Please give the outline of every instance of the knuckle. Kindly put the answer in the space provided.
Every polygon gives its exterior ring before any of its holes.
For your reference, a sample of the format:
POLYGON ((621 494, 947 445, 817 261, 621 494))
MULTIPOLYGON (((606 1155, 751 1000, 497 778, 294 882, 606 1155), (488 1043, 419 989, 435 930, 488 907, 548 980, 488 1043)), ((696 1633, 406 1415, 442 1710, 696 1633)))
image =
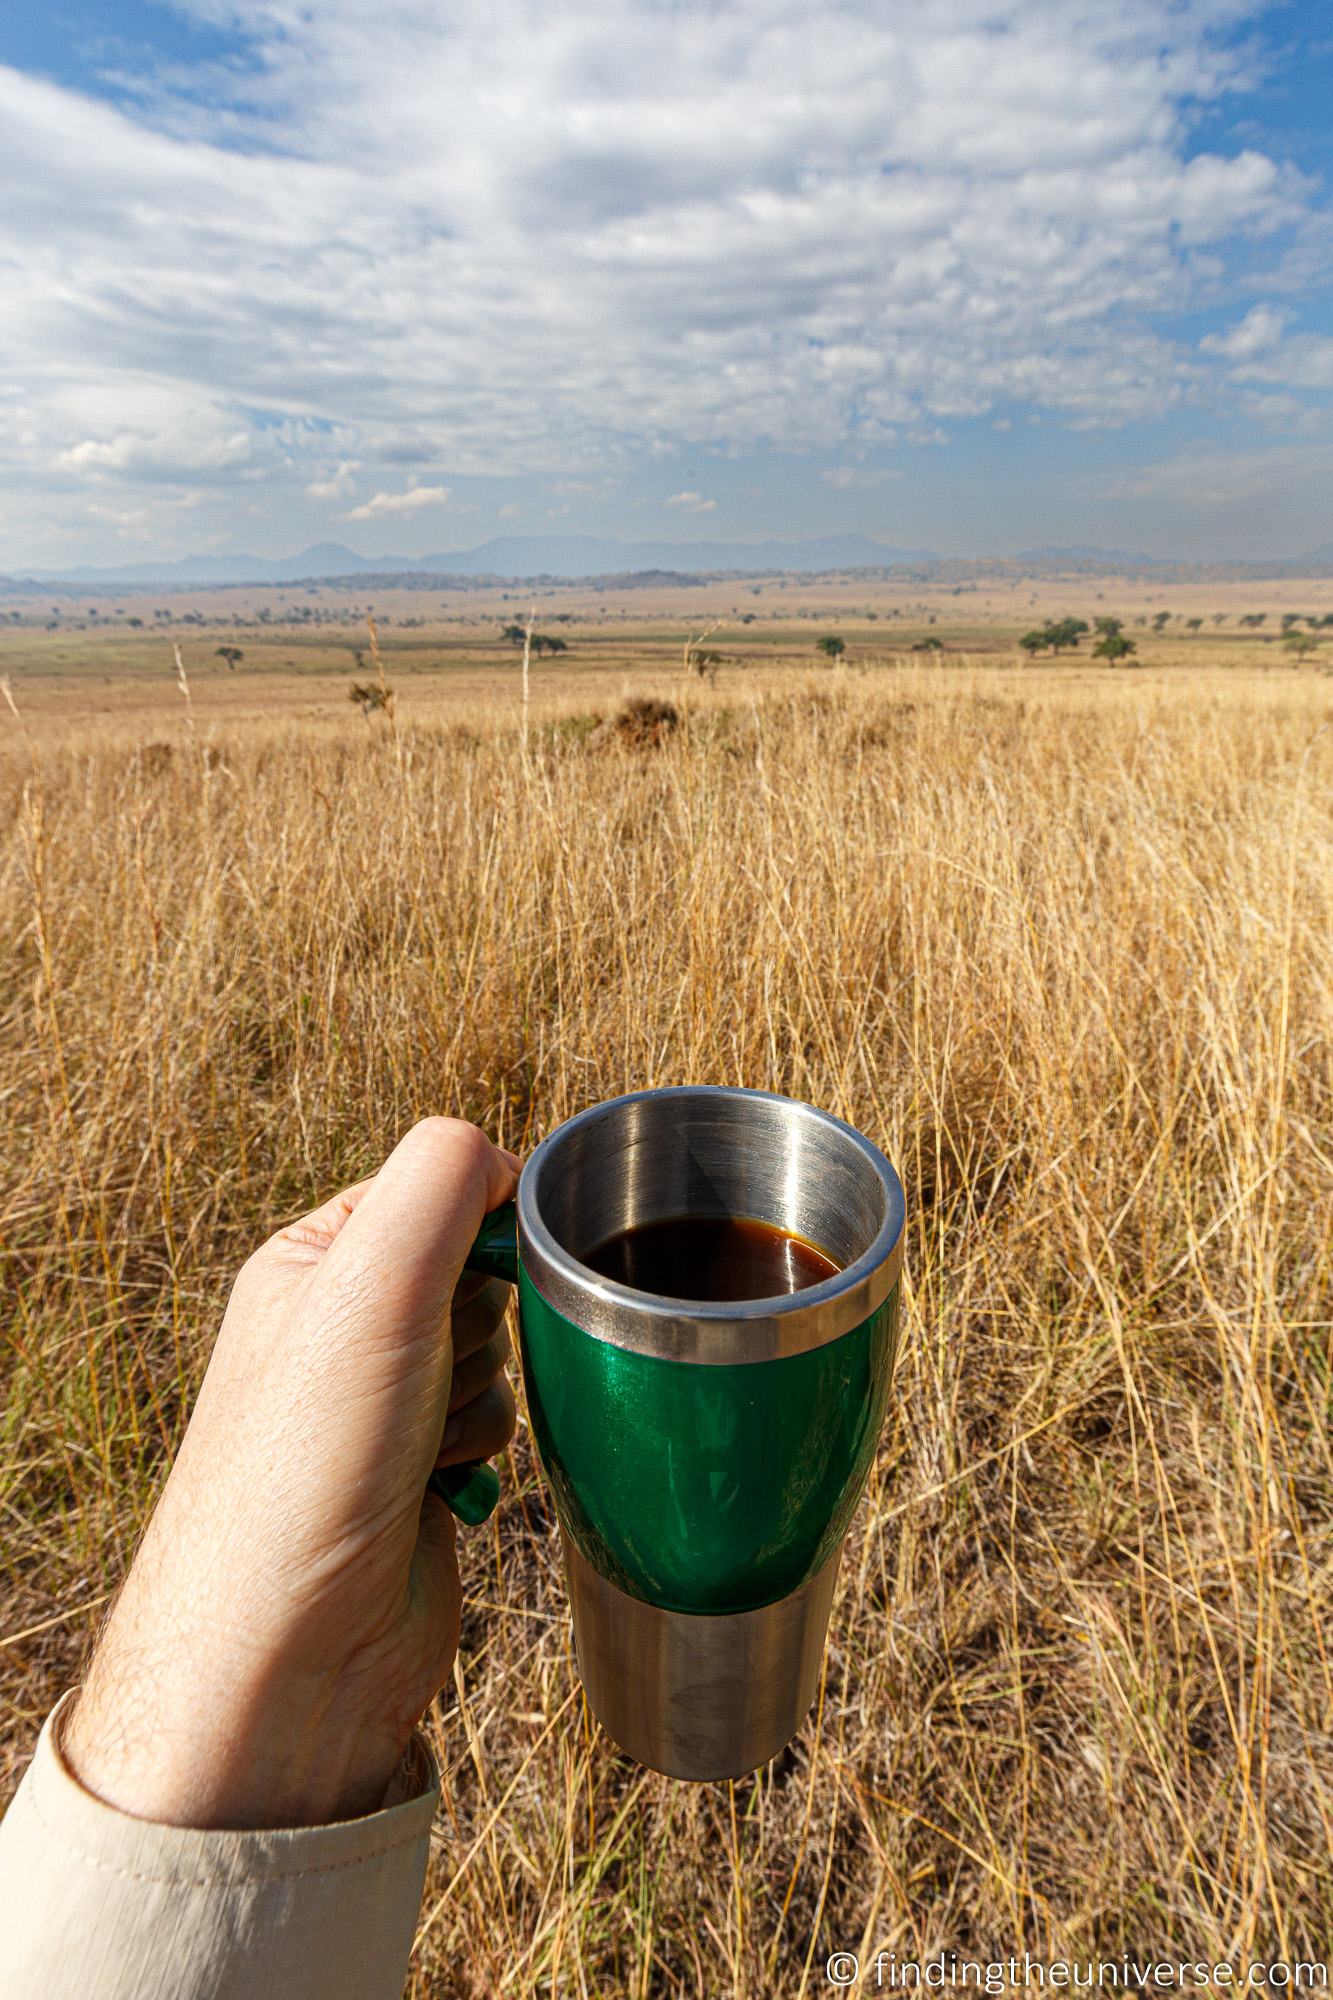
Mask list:
POLYGON ((490 1142, 478 1126, 467 1121, 440 1114, 427 1117, 411 1128, 404 1142, 414 1150, 434 1151, 445 1147, 452 1153, 483 1159, 490 1154, 490 1142))
POLYGON ((246 1297, 266 1287, 282 1254, 284 1237, 284 1232, 280 1230, 254 1249, 239 1268, 233 1284, 233 1293, 246 1297))

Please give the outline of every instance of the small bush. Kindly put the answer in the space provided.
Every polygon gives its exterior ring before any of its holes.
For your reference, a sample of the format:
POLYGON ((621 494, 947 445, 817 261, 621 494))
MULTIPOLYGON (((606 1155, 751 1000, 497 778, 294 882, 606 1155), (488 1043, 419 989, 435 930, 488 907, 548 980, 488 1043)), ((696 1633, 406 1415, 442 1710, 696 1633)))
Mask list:
POLYGON ((681 714, 672 702, 655 697, 641 696, 628 698, 617 713, 592 731, 587 740, 591 743, 616 743, 625 748, 643 750, 659 747, 680 728, 681 714))

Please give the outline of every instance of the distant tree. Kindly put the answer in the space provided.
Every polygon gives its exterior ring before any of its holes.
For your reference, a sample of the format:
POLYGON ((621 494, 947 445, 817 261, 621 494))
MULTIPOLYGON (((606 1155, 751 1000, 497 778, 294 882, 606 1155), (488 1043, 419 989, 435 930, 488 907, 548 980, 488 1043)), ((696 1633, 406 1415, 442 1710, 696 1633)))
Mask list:
POLYGON ((1284 634, 1290 631, 1292 627, 1301 622, 1303 615, 1291 612, 1281 615, 1281 629, 1284 634))
POLYGON ((1064 649, 1076 649, 1081 636, 1089 631, 1088 622, 1077 618, 1067 617, 1047 625, 1048 642, 1053 652, 1057 654, 1064 649))
POLYGON ((1049 632, 1047 628, 1034 628, 1022 636, 1018 642, 1020 647, 1031 657, 1049 648, 1049 632))
POLYGON ((1310 634, 1292 630, 1287 633, 1282 642, 1282 647, 1284 651, 1302 660, 1317 649, 1321 642, 1310 634))
POLYGON ((1101 637, 1113 637, 1121 633, 1123 629, 1123 621, 1113 616, 1097 616, 1093 622, 1094 628, 1101 637))
POLYGON ((844 654, 846 649, 845 642, 842 638, 834 635, 828 635, 820 638, 816 643, 816 649, 831 661, 839 658, 844 654))
POLYGON ((561 638, 533 633, 531 644, 532 651, 538 658, 548 652, 553 655, 569 650, 567 642, 561 638))
POLYGON ((1198 632, 1202 627, 1204 622, 1202 617, 1195 616, 1186 621, 1186 629, 1191 632, 1198 632))
POLYGON ((126 621, 128 626, 132 629, 142 629, 144 620, 140 617, 136 616, 130 616, 126 621))
POLYGON ((1212 619, 1214 626, 1219 626, 1225 623, 1228 615, 1224 613, 1214 613, 1212 619))
POLYGON ((1093 657, 1115 662, 1135 654, 1137 649, 1134 641, 1119 633, 1106 635, 1093 646, 1092 651, 1093 657))
POLYGON ((931 635, 917 642, 909 649, 915 652, 937 653, 944 651, 943 642, 938 638, 931 635))
POLYGON ((215 656, 223 659, 228 666, 229 670, 233 671, 244 656, 242 648, 228 645, 215 648, 215 656))
POLYGON ((1161 633, 1171 617, 1170 611, 1160 611, 1153 616, 1152 624, 1155 632, 1161 633))
POLYGON ((1256 614, 1246 614, 1239 617, 1238 622, 1240 626, 1251 629, 1257 629, 1264 624, 1266 616, 1263 612, 1256 614))
POLYGON ((501 628, 501 637, 513 646, 520 647, 525 643, 526 631, 523 625, 515 623, 508 623, 501 628))

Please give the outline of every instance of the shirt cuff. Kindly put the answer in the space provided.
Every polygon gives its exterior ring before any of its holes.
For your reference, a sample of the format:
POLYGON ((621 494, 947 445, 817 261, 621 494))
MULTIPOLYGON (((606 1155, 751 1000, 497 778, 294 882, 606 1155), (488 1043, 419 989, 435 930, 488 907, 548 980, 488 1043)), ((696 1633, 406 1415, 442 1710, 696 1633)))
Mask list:
POLYGON ((421 1736, 416 1735, 380 1810, 337 1824, 281 1830, 193 1830, 136 1819, 99 1799, 79 1782, 61 1754, 59 1737, 72 1697, 66 1696, 47 1720, 28 1771, 0 1827, 0 1905, 5 1912, 0 1968, 0 2000, 190 2000, 399 2000, 420 1907, 432 1822, 441 1790, 436 1763, 421 1736))
POLYGON ((60 1699, 43 1728, 25 1784, 34 1813, 91 1863, 108 1860, 122 1869, 131 1853, 134 1873, 164 1880, 199 1879, 222 1870, 230 1878, 260 1879, 292 1872, 309 1873, 368 1860, 428 1833, 440 1799, 440 1776, 433 1754, 419 1731, 415 1732, 386 1792, 384 1806, 369 1814, 331 1824, 275 1830, 194 1830, 138 1819, 103 1801, 81 1783, 65 1759, 60 1739, 79 1690, 70 1690, 60 1699))

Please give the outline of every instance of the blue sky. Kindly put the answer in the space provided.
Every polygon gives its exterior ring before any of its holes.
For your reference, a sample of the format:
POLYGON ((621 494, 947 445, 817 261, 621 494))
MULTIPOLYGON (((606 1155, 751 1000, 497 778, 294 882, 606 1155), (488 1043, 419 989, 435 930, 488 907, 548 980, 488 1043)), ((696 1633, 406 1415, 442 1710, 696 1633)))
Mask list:
POLYGON ((179 6, 59 0, 0 17, 0 571, 239 549, 280 556, 322 539, 400 556, 471 546, 497 533, 587 532, 696 540, 863 531, 891 543, 965 554, 1087 543, 1182 557, 1291 556, 1333 542, 1333 10, 1325 0, 1007 0, 917 0, 909 10, 881 0, 584 0, 190 0, 179 6))

